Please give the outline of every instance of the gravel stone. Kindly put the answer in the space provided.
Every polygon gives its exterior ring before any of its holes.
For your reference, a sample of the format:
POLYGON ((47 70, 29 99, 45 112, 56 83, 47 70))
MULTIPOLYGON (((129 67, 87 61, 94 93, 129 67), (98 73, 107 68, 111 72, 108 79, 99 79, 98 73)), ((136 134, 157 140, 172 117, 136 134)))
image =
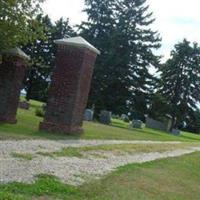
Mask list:
POLYGON ((163 158, 179 156, 197 151, 200 151, 200 147, 189 147, 186 149, 179 149, 160 153, 156 152, 131 154, 117 155, 112 154, 112 152, 108 152, 107 157, 94 157, 90 156, 85 158, 71 157, 59 157, 53 158, 35 154, 40 151, 51 152, 58 151, 65 147, 72 147, 93 146, 115 144, 160 144, 164 143, 171 144, 177 144, 181 142, 177 142, 132 141, 108 140, 61 140, 57 141, 47 140, 24 140, 20 141, 0 141, 0 184, 3 184, 16 181, 16 182, 33 183, 39 174, 48 174, 53 175, 59 178, 65 183, 73 185, 80 185, 91 178, 98 178, 114 170, 118 167, 131 163, 141 163, 163 158), (30 153, 34 155, 32 160, 27 160, 16 158, 10 154, 14 152, 21 153, 30 153))

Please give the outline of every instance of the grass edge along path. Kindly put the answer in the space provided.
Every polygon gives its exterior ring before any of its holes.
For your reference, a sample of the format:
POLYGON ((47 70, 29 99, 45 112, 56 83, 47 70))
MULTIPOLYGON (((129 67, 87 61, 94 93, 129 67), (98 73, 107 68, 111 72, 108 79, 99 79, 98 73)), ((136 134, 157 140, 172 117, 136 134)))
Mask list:
POLYGON ((186 149, 192 147, 200 147, 200 143, 185 143, 169 144, 165 143, 159 144, 155 144, 151 143, 153 144, 122 144, 102 145, 93 146, 75 147, 66 147, 54 152, 45 152, 41 151, 36 154, 43 156, 48 156, 53 158, 58 157, 77 157, 82 158, 89 154, 90 155, 101 155, 102 152, 108 152, 113 154, 114 155, 122 155, 129 154, 131 155, 139 153, 149 153, 156 152, 160 153, 180 149, 186 149))
POLYGON ((200 177, 200 153, 198 152, 176 158, 163 159, 141 164, 130 164, 122 167, 99 180, 96 180, 78 187, 70 186, 60 182, 58 179, 52 176, 44 175, 40 175, 35 183, 31 184, 12 183, 5 185, 0 185, 0 200, 23 200, 42 199, 49 200, 53 199, 72 200, 139 200, 198 200, 200 195, 200 187, 199 183, 200 177))

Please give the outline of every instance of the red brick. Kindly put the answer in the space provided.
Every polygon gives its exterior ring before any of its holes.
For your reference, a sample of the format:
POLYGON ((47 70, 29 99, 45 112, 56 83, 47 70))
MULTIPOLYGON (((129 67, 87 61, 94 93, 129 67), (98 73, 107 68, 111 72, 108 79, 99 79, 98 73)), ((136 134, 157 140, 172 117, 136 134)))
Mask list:
POLYGON ((87 103, 93 71, 93 66, 95 62, 97 54, 89 49, 72 46, 64 45, 59 45, 56 58, 56 67, 53 74, 52 81, 50 88, 47 106, 47 109, 44 120, 40 125, 40 130, 44 130, 50 132, 67 133, 82 133, 83 131, 82 127, 84 111, 87 103))
POLYGON ((0 122, 11 123, 17 123, 16 116, 19 100, 20 92, 22 84, 23 79, 25 74, 26 67, 26 63, 24 59, 16 56, 3 56, 3 60, 1 65, 0 66, 0 122))

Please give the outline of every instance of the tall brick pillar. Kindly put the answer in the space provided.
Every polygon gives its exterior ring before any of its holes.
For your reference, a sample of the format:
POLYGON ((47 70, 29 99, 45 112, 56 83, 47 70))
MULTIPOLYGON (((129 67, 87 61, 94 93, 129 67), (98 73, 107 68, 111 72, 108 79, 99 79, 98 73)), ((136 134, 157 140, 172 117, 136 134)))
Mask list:
POLYGON ((11 49, 11 50, 4 53, 3 52, 2 61, 0 65, 0 122, 9 123, 15 123, 17 122, 16 117, 16 113, 17 111, 20 94, 21 87, 22 83, 25 73, 27 63, 26 60, 30 58, 23 52, 18 48, 14 48, 16 49, 11 49))
POLYGON ((44 130, 49 132, 68 133, 79 133, 83 132, 82 125, 84 112, 87 102, 93 72, 93 68, 96 58, 97 54, 101 54, 98 50, 81 37, 74 37, 72 38, 57 40, 55 42, 58 46, 57 54, 56 59, 56 67, 53 74, 52 81, 50 88, 45 117, 44 122, 40 123, 40 130, 44 130))

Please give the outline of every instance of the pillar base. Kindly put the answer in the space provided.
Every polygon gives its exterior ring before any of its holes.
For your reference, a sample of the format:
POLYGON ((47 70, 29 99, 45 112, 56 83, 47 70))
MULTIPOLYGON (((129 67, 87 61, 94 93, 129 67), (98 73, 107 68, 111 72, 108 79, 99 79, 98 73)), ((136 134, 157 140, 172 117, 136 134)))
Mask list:
POLYGON ((81 134, 85 131, 80 127, 77 127, 60 124, 57 124, 49 122, 41 122, 39 126, 39 130, 44 131, 50 132, 53 133, 58 133, 69 134, 67 135, 72 134, 81 134))
POLYGON ((12 124, 16 124, 17 123, 17 119, 12 117, 0 117, 0 123, 5 123, 12 124))

